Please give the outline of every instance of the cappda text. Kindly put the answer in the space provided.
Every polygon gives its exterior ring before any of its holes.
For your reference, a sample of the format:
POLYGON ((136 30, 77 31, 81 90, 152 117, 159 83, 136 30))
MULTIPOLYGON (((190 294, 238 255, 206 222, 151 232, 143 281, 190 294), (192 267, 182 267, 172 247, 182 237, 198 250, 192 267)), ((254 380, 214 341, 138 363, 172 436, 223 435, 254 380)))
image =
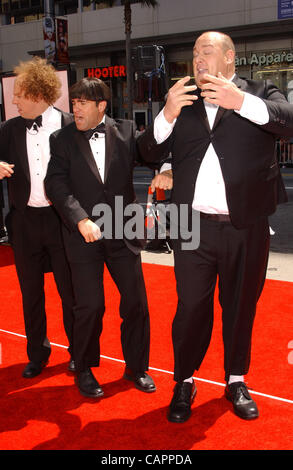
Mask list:
POLYGON ((116 456, 109 454, 101 458, 101 464, 108 465, 125 465, 131 468, 140 464, 147 464, 151 465, 158 464, 192 464, 192 460, 190 455, 174 454, 146 454, 143 458, 131 456, 116 456))

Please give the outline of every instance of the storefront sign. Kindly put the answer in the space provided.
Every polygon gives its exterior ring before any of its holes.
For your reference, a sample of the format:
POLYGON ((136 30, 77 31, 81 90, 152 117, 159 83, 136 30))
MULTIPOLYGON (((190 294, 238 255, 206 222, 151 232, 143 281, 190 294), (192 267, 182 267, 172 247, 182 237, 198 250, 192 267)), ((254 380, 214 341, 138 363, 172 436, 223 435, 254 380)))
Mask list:
POLYGON ((283 63, 293 63, 293 52, 286 51, 288 52, 275 53, 273 52, 269 54, 263 53, 259 55, 252 53, 250 57, 243 56, 241 57, 236 56, 235 63, 236 66, 252 65, 259 66, 266 66, 283 63))
POLYGON ((56 21, 57 41, 57 59, 59 63, 69 63, 68 46, 68 23, 67 19, 62 19, 58 18, 56 21))
POLYGON ((100 79, 105 79, 122 77, 126 77, 126 67, 123 65, 113 65, 115 66, 101 67, 91 68, 85 69, 85 76, 88 77, 94 77, 100 79))
POLYGON ((278 19, 280 19, 293 18, 293 1, 291 0, 278 0, 278 19))
POLYGON ((45 57, 49 63, 55 62, 56 56, 56 43, 55 24, 54 19, 51 17, 45 17, 43 20, 43 29, 44 47, 45 57))

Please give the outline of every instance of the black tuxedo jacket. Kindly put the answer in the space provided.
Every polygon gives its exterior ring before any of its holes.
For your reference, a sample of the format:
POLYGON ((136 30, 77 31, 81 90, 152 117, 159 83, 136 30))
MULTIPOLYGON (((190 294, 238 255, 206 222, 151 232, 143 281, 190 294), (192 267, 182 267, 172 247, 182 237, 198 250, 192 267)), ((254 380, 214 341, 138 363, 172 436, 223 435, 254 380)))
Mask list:
MULTIPOLYGON (((114 120, 106 115, 105 120, 105 174, 103 183, 93 156, 91 150, 89 142, 81 132, 77 130, 75 122, 65 128, 52 134, 50 139, 51 153, 51 159, 49 163, 45 183, 46 193, 58 211, 65 225, 64 236, 69 258, 79 259, 90 244, 86 244, 78 230, 77 223, 84 218, 89 218, 94 221, 98 218, 93 215, 93 210, 96 205, 104 203, 111 207, 112 213, 115 219, 115 196, 122 196, 123 214, 125 206, 137 202, 133 186, 133 168, 138 159, 138 155, 136 149, 135 126, 133 122, 128 120, 114 120)), ((139 252, 144 244, 144 236, 133 240, 125 241, 128 247, 135 252, 139 252)))
POLYGON ((4 195, 3 188, 2 179, 0 182, 0 208, 3 208, 4 206, 4 195))
MULTIPOLYGON (((26 130, 25 121, 22 117, 18 116, 2 123, 0 131, 0 150, 1 154, 0 159, 14 165, 14 173, 12 177, 7 178, 10 209, 15 208, 22 211, 26 208, 29 199, 31 187, 29 167, 26 142, 26 130)), ((61 123, 62 127, 73 121, 73 115, 61 111, 61 123)))
POLYGON ((255 222, 258 217, 270 215, 274 212, 278 203, 286 202, 287 198, 276 158, 275 147, 276 139, 280 136, 293 136, 293 106, 288 103, 280 91, 270 81, 257 81, 240 79, 237 75, 233 80, 240 89, 257 96, 264 100, 267 106, 269 114, 269 122, 265 125, 258 125, 242 117, 232 110, 219 109, 212 129, 210 129, 203 101, 201 97, 191 105, 183 108, 177 120, 171 135, 164 145, 158 146, 153 136, 153 129, 149 128, 139 141, 140 150, 145 160, 157 158, 159 147, 162 148, 162 159, 171 151, 172 157, 172 164, 174 181, 172 195, 172 201, 177 204, 188 204, 190 208, 193 200, 196 180, 200 166, 210 143, 213 145, 219 160, 225 184, 227 201, 232 223, 236 228, 243 228, 255 222))

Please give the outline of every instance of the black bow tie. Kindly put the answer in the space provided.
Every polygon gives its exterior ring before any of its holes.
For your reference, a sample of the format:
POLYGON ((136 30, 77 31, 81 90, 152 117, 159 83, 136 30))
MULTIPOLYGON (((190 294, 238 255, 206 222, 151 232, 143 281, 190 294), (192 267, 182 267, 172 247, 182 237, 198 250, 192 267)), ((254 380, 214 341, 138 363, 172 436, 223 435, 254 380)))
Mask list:
POLYGON ((34 119, 27 119, 25 120, 26 124, 26 127, 30 130, 35 122, 39 128, 40 127, 42 126, 42 117, 41 115, 36 118, 34 119))
POLYGON ((101 123, 93 129, 89 129, 89 130, 83 132, 83 133, 88 140, 90 140, 93 134, 97 132, 101 133, 105 133, 105 124, 103 123, 101 123))

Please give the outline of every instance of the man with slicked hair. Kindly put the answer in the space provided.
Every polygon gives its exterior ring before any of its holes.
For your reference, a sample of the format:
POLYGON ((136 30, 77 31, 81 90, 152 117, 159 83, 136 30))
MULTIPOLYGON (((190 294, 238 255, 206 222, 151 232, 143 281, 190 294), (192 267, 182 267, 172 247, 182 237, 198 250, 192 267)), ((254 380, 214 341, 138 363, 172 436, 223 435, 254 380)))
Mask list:
POLYGON ((150 393, 156 390, 153 380, 146 372, 148 368, 150 340, 150 327, 148 307, 140 256, 140 252, 143 246, 143 237, 130 238, 125 231, 124 207, 136 203, 133 185, 133 168, 137 158, 134 122, 129 120, 114 120, 105 114, 110 95, 109 87, 97 78, 84 78, 73 86, 70 91, 75 122, 51 136, 51 157, 45 182, 46 191, 62 218, 65 245, 71 268, 76 301, 74 329, 74 355, 77 372, 76 383, 81 394, 88 397, 99 398, 105 393, 91 369, 100 365, 100 338, 105 307, 103 276, 105 264, 120 292, 121 341, 125 364, 124 378, 133 382, 139 390, 150 393), (120 221, 111 234, 97 224, 93 213, 102 207, 110 210, 110 221, 120 221), (122 205, 120 213, 116 207, 118 198, 122 205), (121 236, 116 235, 116 228, 121 236))

